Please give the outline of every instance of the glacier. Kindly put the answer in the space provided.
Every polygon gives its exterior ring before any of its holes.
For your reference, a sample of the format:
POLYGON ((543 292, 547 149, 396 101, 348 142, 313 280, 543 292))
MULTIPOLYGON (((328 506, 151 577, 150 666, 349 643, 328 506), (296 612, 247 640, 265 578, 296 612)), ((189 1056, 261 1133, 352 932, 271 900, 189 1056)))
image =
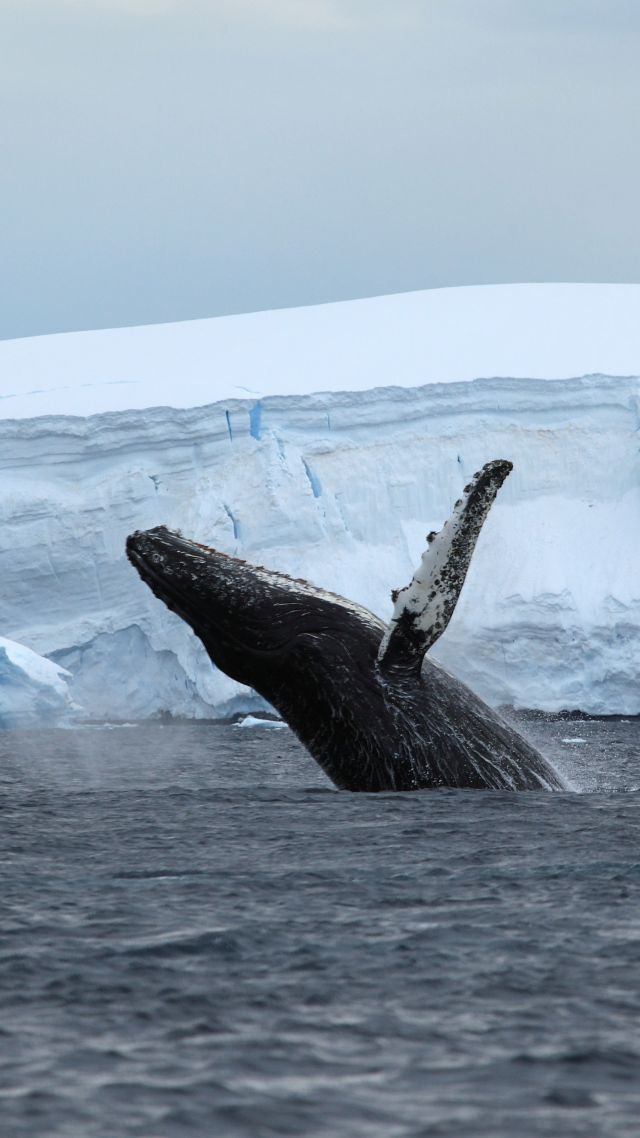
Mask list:
POLYGON ((261 699, 215 670, 190 630, 153 598, 124 558, 124 539, 130 531, 165 524, 196 540, 347 595, 388 620, 392 609, 390 590, 407 584, 424 548, 425 533, 440 528, 469 477, 489 459, 506 457, 515 463, 483 530, 456 613, 433 654, 493 705, 608 714, 640 714, 640 584, 638 580, 640 285, 530 285, 452 289, 173 325, 69 334, 0 343, 0 525, 0 632, 69 671, 68 692, 87 718, 132 720, 164 714, 205 718, 261 712, 261 699))

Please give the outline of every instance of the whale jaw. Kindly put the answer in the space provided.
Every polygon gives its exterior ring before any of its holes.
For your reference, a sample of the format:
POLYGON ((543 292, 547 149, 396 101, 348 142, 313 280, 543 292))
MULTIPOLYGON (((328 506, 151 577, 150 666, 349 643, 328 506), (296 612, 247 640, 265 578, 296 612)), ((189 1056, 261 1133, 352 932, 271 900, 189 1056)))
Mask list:
POLYGON ((128 559, 155 595, 172 611, 179 615, 202 641, 212 661, 235 680, 254 688, 276 707, 282 702, 282 690, 292 690, 306 671, 331 653, 331 644, 342 657, 350 635, 359 646, 364 638, 370 640, 369 654, 371 670, 385 625, 368 610, 304 581, 254 565, 182 537, 163 526, 129 535, 126 545, 128 559))

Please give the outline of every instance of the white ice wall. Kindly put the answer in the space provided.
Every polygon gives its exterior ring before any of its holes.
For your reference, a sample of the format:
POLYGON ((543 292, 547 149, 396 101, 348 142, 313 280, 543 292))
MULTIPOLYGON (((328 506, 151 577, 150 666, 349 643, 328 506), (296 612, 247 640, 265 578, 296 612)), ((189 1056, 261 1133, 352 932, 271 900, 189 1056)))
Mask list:
POLYGON ((638 380, 592 376, 573 380, 486 380, 359 392, 225 401, 201 409, 125 411, 82 419, 45 417, 0 423, 0 582, 0 631, 65 665, 73 674, 72 693, 90 715, 128 718, 164 712, 202 716, 224 714, 252 705, 249 696, 213 668, 189 630, 154 598, 123 557, 124 540, 129 531, 164 523, 194 538, 349 595, 387 618, 390 588, 407 583, 429 530, 440 526, 469 476, 488 459, 505 456, 516 464, 485 526, 454 620, 435 654, 491 702, 556 710, 577 707, 594 712, 640 713, 640 648, 638 380))

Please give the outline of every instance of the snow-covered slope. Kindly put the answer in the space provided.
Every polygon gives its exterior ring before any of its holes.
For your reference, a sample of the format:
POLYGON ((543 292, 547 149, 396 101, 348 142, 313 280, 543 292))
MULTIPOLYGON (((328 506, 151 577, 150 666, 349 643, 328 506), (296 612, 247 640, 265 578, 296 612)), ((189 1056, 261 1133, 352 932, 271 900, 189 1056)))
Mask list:
POLYGON ((37 654, 28 648, 0 636, 0 729, 31 727, 69 726, 78 710, 74 705, 69 693, 66 681, 69 677, 63 668, 37 654))
POLYGON ((259 702, 212 668, 191 632, 152 596, 123 557, 124 538, 129 531, 164 523, 197 539, 347 594, 388 618, 390 589, 408 583, 429 530, 439 528, 470 475, 489 458, 509 457, 516 465, 486 523, 456 615, 435 654, 492 702, 553 709, 578 707, 595 712, 640 712, 639 399, 638 379, 569 375, 598 368, 640 374, 640 287, 634 286, 507 286, 487 289, 458 289, 166 327, 134 329, 0 344, 1 403, 0 630, 70 669, 73 695, 89 715, 128 718, 164 712, 205 716, 256 708, 259 702), (88 418, 52 417, 50 411, 82 405, 111 412, 88 418), (29 386, 52 387, 66 379, 69 390, 28 395, 29 386), (260 394, 231 398, 244 381, 260 394), (516 378, 472 378, 478 374, 510 371, 516 378), (127 358, 140 390, 125 384, 127 358), (482 322, 491 314, 492 339, 482 322), (138 397, 156 409, 139 410, 138 397))
POLYGON ((336 391, 362 391, 391 385, 404 387, 496 376, 566 378, 592 373, 616 375, 637 374, 640 369, 640 285, 528 284, 437 289, 346 302, 163 325, 55 335, 0 342, 0 417, 22 418, 45 414, 82 415, 163 405, 185 408, 228 399, 336 391))

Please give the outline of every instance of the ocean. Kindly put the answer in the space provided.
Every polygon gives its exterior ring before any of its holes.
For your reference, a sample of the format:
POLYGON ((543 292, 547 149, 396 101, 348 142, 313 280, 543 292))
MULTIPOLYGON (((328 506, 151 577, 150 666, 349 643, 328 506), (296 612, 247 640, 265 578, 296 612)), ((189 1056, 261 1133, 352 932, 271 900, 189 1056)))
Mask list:
POLYGON ((571 779, 576 792, 553 794, 447 790, 359 796, 335 790, 288 730, 199 723, 94 726, 68 731, 0 733, 0 1132, 3 1138, 273 1138, 280 1136, 395 1138, 638 1137, 640 1121, 640 721, 526 717, 518 725, 571 779))

